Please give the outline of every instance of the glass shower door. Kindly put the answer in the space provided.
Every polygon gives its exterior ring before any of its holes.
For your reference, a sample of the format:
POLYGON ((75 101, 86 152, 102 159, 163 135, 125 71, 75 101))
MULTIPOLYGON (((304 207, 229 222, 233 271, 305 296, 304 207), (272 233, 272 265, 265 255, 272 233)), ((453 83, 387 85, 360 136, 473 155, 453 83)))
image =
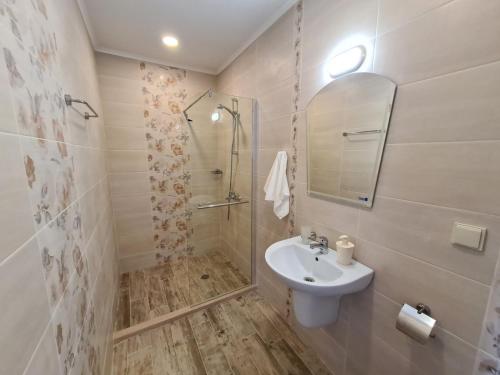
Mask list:
POLYGON ((188 122, 188 149, 189 159, 186 169, 190 175, 188 211, 188 232, 187 261, 189 292, 189 301, 191 305, 199 304, 250 285, 252 269, 252 180, 253 114, 253 99, 230 96, 209 91, 185 111, 188 122))

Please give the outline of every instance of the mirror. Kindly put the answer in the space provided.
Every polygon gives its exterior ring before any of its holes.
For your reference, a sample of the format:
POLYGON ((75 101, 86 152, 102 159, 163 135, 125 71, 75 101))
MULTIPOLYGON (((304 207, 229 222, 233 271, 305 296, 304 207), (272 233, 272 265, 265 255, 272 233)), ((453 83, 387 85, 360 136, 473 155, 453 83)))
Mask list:
POLYGON ((353 73, 334 80, 316 94, 307 107, 308 192, 310 196, 345 202, 368 207, 372 206, 381 161, 390 119, 391 112, 397 84, 382 76, 371 73, 353 73))

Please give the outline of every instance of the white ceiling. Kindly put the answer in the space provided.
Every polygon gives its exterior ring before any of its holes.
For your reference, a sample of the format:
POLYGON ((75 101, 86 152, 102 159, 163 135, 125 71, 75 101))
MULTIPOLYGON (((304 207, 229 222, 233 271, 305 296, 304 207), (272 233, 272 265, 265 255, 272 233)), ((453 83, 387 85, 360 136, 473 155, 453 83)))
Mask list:
POLYGON ((291 7, 295 0, 78 0, 85 21, 95 49, 102 52, 214 74, 219 73, 267 28, 291 7), (175 35, 179 40, 179 46, 170 50, 162 44, 161 37, 167 34, 175 35))

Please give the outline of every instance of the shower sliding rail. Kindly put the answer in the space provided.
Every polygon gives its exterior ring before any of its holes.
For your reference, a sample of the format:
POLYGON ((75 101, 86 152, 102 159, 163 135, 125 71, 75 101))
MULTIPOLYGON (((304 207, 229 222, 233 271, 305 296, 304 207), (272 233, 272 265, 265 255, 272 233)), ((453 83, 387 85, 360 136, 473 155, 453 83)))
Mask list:
POLYGON ((249 203, 249 200, 245 199, 240 199, 242 200, 226 201, 221 201, 204 203, 198 204, 197 208, 200 209, 204 209, 221 207, 249 203))

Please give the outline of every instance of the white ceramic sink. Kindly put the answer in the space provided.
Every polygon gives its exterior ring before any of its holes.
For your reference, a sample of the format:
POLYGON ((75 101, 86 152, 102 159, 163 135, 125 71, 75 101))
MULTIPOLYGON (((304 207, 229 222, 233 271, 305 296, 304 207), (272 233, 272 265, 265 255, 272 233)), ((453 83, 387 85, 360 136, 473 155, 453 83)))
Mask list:
POLYGON ((366 288, 372 280, 374 271, 360 263, 353 260, 352 264, 347 266, 336 263, 336 252, 330 249, 328 254, 319 254, 319 249, 310 249, 309 245, 302 244, 300 237, 295 237, 272 244, 266 251, 265 258, 267 263, 270 267, 294 292, 294 307, 297 320, 305 326, 310 327, 323 326, 334 322, 337 318, 339 303, 342 295, 358 292, 366 288))

